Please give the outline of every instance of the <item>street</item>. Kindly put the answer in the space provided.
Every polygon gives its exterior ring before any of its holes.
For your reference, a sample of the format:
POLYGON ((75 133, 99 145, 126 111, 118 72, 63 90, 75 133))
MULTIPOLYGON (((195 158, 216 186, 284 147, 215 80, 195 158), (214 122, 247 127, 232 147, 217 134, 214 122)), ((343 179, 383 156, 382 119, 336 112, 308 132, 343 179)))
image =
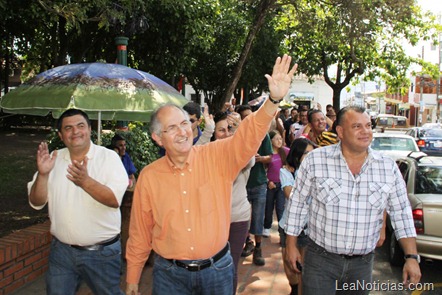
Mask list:
POLYGON ((434 290, 430 291, 421 291, 415 290, 414 292, 410 291, 393 291, 394 287, 401 288, 398 284, 402 282, 402 267, 392 267, 388 260, 388 239, 382 247, 377 249, 375 259, 375 263, 373 271, 373 286, 378 287, 376 291, 373 291, 369 294, 389 294, 393 295, 400 294, 411 294, 415 295, 420 294, 442 295, 442 261, 435 260, 431 262, 427 261, 423 258, 421 264, 420 264, 422 276, 421 283, 430 283, 434 284, 434 290))

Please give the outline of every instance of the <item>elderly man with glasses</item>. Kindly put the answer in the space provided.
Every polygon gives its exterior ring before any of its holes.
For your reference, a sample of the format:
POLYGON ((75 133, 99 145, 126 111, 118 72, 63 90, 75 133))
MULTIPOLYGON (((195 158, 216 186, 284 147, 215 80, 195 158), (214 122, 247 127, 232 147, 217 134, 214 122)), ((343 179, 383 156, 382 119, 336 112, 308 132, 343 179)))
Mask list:
MULTIPOLYGON (((201 109, 200 105, 195 102, 191 101, 186 104, 183 108, 188 114, 189 118, 189 122, 191 123, 191 127, 193 135, 193 145, 202 145, 210 142, 212 136, 215 128, 215 124, 212 119, 209 118, 209 111, 207 105, 204 109, 205 127, 203 131, 201 130, 200 126, 203 120, 201 113, 201 109)), ((164 156, 166 152, 164 148, 160 146, 159 153, 160 157, 164 156)))
POLYGON ((166 149, 166 155, 146 167, 141 171, 134 195, 126 255, 127 261, 127 294, 137 294, 139 280, 145 263, 152 248, 158 255, 154 265, 152 294, 232 294, 233 286, 234 268, 228 242, 231 207, 232 185, 239 172, 256 153, 277 111, 280 102, 288 92, 296 67, 290 69, 291 57, 285 55, 276 59, 272 75, 266 75, 269 84, 270 96, 258 111, 248 117, 241 123, 233 136, 203 145, 194 146, 191 125, 187 112, 174 105, 164 105, 153 114, 150 127, 153 140, 166 149))

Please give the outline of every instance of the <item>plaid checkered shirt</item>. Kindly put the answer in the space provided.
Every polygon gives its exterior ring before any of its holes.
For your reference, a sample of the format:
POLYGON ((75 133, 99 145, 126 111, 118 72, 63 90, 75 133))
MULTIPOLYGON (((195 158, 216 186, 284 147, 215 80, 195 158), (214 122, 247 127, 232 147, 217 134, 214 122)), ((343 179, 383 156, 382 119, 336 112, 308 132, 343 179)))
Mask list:
POLYGON ((343 156, 340 142, 339 144, 319 148, 309 153, 300 166, 287 207, 288 218, 285 224, 285 232, 290 235, 298 236, 305 225, 306 215, 308 214, 309 237, 317 244, 332 253, 350 255, 362 255, 372 252, 376 247, 383 221, 383 213, 385 208, 389 214, 397 239, 416 236, 409 200, 407 196, 406 185, 396 164, 393 160, 369 149, 369 154, 358 175, 353 175, 349 168, 343 156))

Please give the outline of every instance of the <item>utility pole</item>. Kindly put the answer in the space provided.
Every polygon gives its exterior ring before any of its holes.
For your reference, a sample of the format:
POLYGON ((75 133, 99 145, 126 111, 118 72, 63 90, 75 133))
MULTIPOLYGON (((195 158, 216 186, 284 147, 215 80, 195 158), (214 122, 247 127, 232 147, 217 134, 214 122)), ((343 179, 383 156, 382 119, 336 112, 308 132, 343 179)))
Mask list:
POLYGON ((421 125, 423 118, 424 106, 425 104, 423 100, 423 95, 424 79, 424 75, 421 71, 420 80, 420 94, 419 109, 419 113, 418 120, 416 126, 421 126, 421 125))
MULTIPOLYGON (((437 92, 436 90, 437 96, 437 123, 441 122, 441 117, 440 106, 442 97, 441 92, 441 85, 442 59, 442 33, 439 33, 439 74, 437 80, 437 92)), ((438 15, 439 23, 440 24, 442 24, 442 15, 440 14, 438 15)))

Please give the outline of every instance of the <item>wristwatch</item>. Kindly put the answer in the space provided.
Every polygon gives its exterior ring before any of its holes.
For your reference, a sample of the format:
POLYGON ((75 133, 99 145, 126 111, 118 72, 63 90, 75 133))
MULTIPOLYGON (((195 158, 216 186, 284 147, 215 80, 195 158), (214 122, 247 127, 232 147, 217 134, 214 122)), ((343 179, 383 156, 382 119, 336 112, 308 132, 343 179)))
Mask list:
POLYGON ((269 94, 269 100, 274 104, 278 104, 284 99, 282 98, 279 100, 274 100, 269 94))
POLYGON ((404 259, 416 259, 419 264, 421 262, 420 255, 416 254, 408 254, 404 256, 404 259))

